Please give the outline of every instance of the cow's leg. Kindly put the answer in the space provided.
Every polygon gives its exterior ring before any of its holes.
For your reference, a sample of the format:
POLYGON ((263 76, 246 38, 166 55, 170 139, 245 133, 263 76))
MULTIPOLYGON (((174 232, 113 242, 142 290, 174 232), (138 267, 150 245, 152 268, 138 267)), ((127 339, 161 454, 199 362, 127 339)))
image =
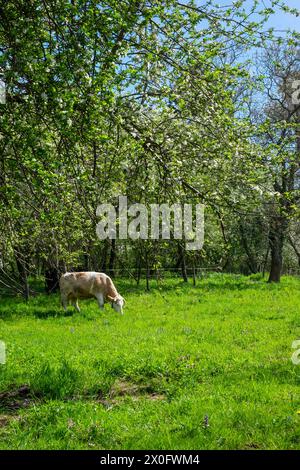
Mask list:
POLYGON ((78 312, 80 313, 80 309, 78 303, 78 299, 75 299, 73 303, 73 305, 77 311, 78 312))
POLYGON ((104 308, 104 298, 102 293, 97 293, 99 294, 95 294, 95 296, 98 302, 98 304, 101 310, 105 309, 104 308))
POLYGON ((66 295, 65 294, 61 294, 61 304, 66 312, 68 304, 68 299, 66 295))

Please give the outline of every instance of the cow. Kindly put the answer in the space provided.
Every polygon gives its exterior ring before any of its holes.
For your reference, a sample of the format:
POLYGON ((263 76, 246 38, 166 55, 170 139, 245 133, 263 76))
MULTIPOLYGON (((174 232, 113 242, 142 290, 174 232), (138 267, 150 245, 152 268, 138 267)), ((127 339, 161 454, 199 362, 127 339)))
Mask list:
POLYGON ((124 299, 117 291, 111 278, 107 274, 96 272, 67 272, 61 276, 59 281, 61 296, 61 303, 66 311, 69 302, 69 300, 79 313, 80 311, 78 300, 80 298, 96 298, 101 311, 104 307, 104 303, 109 302, 116 312, 123 314, 123 307, 125 303, 124 299))

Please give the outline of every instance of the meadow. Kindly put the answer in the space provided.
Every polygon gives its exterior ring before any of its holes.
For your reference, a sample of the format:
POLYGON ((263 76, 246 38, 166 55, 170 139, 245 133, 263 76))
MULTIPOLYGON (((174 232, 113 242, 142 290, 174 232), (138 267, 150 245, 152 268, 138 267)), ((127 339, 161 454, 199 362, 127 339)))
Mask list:
POLYGON ((300 278, 284 276, 280 285, 271 285, 257 276, 212 274, 198 281, 196 287, 176 279, 167 279, 158 284, 153 280, 150 292, 128 280, 116 280, 116 285, 127 301, 124 316, 118 315, 108 304, 101 313, 95 301, 80 301, 81 314, 70 308, 66 313, 60 308, 58 295, 38 295, 25 302, 22 298, 2 295, 0 303, 0 339, 6 343, 7 360, 0 368, 0 449, 300 449, 300 366, 292 363, 292 342, 300 338, 300 278))

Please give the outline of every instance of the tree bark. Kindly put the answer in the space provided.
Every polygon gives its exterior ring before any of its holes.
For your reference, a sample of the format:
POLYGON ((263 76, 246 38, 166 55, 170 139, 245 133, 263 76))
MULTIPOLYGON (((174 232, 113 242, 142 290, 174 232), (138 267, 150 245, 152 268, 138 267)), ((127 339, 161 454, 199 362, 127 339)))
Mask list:
POLYGON ((20 260, 19 256, 17 254, 15 257, 18 270, 19 274, 19 278, 22 285, 22 292, 25 299, 27 302, 29 299, 29 292, 30 294, 29 288, 28 277, 26 268, 24 262, 20 260))
POLYGON ((193 286, 196 286, 196 271, 195 262, 193 262, 193 286))
POLYGON ((286 222, 283 217, 279 216, 274 216, 271 223, 271 227, 269 233, 269 240, 271 257, 271 261, 270 272, 268 282, 280 282, 282 269, 283 259, 282 253, 283 251, 283 245, 285 236, 286 226, 286 222))
POLYGON ((113 239, 111 241, 111 247, 109 261, 109 274, 111 277, 115 277, 115 268, 114 270, 116 255, 116 241, 117 240, 113 239))
POLYGON ((181 260, 181 269, 182 277, 184 282, 188 282, 188 278, 187 274, 186 265, 185 252, 184 247, 181 246, 181 251, 182 255, 181 260))
POLYGON ((295 253, 297 257, 298 261, 299 269, 300 267, 300 252, 291 236, 289 236, 289 240, 290 244, 294 250, 295 253))
POLYGON ((45 269, 45 289, 47 294, 49 294, 53 293, 57 291, 59 287, 60 272, 58 268, 56 267, 51 266, 47 266, 45 269))
POLYGON ((102 252, 102 257, 101 270, 102 272, 106 272, 107 266, 107 260, 108 248, 108 244, 107 240, 105 240, 102 252))
POLYGON ((137 267, 136 280, 138 286, 140 283, 141 275, 142 263, 142 259, 141 254, 139 251, 139 255, 137 259, 137 267))
POLYGON ((265 277, 265 273, 268 261, 270 249, 270 244, 268 244, 265 256, 263 265, 262 270, 262 274, 263 278, 265 277))
POLYGON ((248 243, 247 234, 246 234, 243 226, 242 223, 239 226, 241 238, 241 242, 246 254, 247 258, 247 264, 251 273, 254 274, 258 272, 258 268, 257 261, 252 253, 248 243))
POLYGON ((87 252, 83 254, 83 257, 84 271, 89 271, 91 270, 90 261, 90 257, 88 253, 89 252, 87 252))
POLYGON ((148 253, 146 250, 146 259, 145 257, 146 265, 146 290, 149 291, 150 291, 150 271, 149 266, 148 253))

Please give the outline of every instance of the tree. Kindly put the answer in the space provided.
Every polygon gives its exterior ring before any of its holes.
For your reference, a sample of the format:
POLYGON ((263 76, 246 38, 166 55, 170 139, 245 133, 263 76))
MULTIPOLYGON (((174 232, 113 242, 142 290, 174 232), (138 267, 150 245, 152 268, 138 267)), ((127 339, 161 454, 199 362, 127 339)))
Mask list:
POLYGON ((300 58, 297 52, 297 43, 290 44, 278 44, 266 51, 264 56, 267 75, 266 82, 268 97, 268 103, 265 109, 267 119, 265 131, 266 138, 272 145, 272 151, 270 158, 266 161, 273 187, 273 196, 268 207, 268 213, 270 220, 269 240, 271 257, 271 265, 269 282, 279 282, 283 264, 283 248, 291 221, 296 214, 299 207, 300 197, 298 180, 300 167, 300 101, 297 95, 300 73, 300 58))

